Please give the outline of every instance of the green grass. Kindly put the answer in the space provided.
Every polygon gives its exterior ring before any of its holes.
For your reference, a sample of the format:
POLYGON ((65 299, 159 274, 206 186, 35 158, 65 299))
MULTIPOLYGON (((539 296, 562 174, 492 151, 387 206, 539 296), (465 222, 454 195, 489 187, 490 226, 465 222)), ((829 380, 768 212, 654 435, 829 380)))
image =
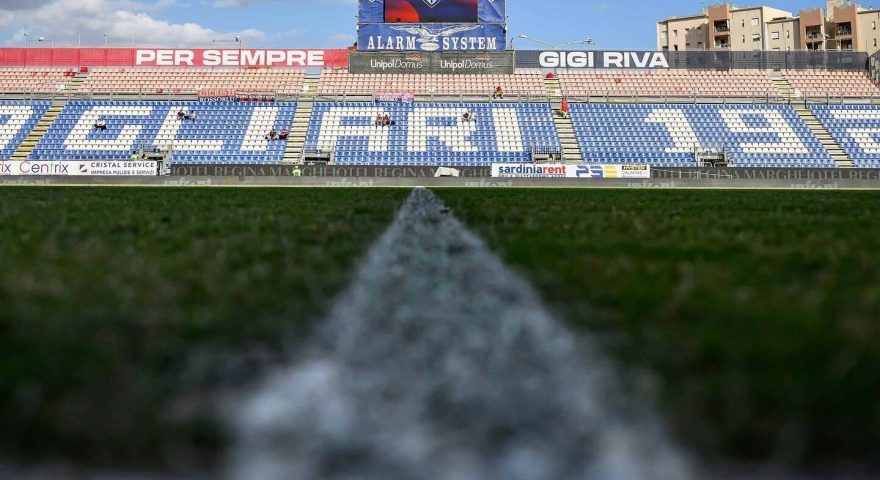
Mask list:
POLYGON ((629 373, 649 371, 658 379, 659 403, 681 438, 706 454, 740 458, 813 462, 861 460, 875 453, 880 435, 880 193, 869 192, 663 191, 577 191, 573 190, 479 191, 449 190, 440 193, 460 219, 481 235, 510 263, 531 279, 549 305, 576 329, 594 334, 607 352, 627 366, 629 373))
MULTIPOLYGON (((227 438, 215 418, 223 392, 258 378, 262 371, 295 350, 348 279, 358 258, 390 221, 408 193, 404 190, 240 189, 111 189, 1 188, 0 201, 0 451, 24 458, 68 457, 86 463, 192 469, 215 461, 227 438)), ((862 459, 880 444, 880 243, 880 194, 863 192, 445 190, 440 192, 458 216, 532 281, 552 309, 574 329, 592 334, 635 380, 650 372, 656 380, 657 402, 680 438, 703 453, 733 459, 781 459, 793 462, 862 459)))
POLYGON ((60 455, 87 463, 187 467, 210 461, 224 442, 224 433, 215 420, 220 392, 258 377, 260 372, 296 346, 347 280, 357 259, 391 220, 408 193, 404 190, 377 190, 26 188, 1 188, 0 193, 0 369, 0 452, 37 457, 60 455))

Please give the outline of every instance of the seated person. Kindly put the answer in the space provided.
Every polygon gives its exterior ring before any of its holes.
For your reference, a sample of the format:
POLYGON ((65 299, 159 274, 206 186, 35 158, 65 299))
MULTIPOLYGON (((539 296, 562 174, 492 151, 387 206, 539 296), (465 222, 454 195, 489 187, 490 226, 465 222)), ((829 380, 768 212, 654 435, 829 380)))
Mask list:
POLYGON ((273 129, 264 137, 268 140, 273 140, 271 141, 277 140, 278 136, 277 137, 277 132, 273 129))
POLYGON ((95 122, 94 126, 94 130, 98 130, 105 131, 107 128, 107 124, 103 117, 99 117, 97 121, 95 122))
POLYGON ((463 115, 463 120, 466 122, 470 122, 471 119, 470 112, 466 111, 463 115))
POLYGON ((288 138, 289 134, 289 133, 286 129, 282 129, 278 137, 281 140, 285 140, 288 138))
POLYGON ((381 114, 382 113, 378 113, 375 119, 374 125, 377 127, 381 127, 383 124, 383 118, 381 114))
POLYGON ((179 120, 183 120, 186 116, 186 112, 185 109, 181 108, 177 113, 177 116, 179 120))
POLYGON ((390 118, 389 115, 385 114, 383 118, 383 126, 390 126, 391 124, 390 118))
POLYGON ((569 118, 569 105, 567 99, 562 99, 561 104, 560 113, 563 118, 569 118))
POLYGON ((496 86, 495 90, 492 97, 494 99, 503 99, 504 97, 503 90, 501 86, 496 86))

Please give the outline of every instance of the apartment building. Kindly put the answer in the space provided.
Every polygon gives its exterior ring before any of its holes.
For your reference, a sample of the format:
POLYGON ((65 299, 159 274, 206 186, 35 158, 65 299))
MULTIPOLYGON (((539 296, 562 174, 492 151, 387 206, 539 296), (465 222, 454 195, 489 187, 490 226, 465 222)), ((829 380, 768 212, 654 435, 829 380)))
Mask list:
POLYGON ((687 17, 671 17, 657 23, 657 49, 670 51, 693 50, 728 50, 745 51, 756 50, 779 51, 810 50, 852 50, 865 51, 872 54, 880 50, 880 10, 864 8, 846 0, 827 0, 825 9, 819 8, 801 11, 796 16, 790 12, 766 6, 740 8, 730 4, 714 5, 705 9, 701 14, 687 17))

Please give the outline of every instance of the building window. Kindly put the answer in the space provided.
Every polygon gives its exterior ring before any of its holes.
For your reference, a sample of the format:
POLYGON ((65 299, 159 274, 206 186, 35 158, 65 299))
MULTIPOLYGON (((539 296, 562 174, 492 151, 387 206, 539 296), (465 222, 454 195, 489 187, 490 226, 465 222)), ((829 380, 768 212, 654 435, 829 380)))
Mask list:
POLYGON ((873 46, 876 47, 877 47, 877 39, 875 39, 877 38, 873 39, 873 46))
POLYGON ((744 29, 745 25, 745 21, 743 18, 741 21, 741 27, 743 27, 744 29))
POLYGON ((742 43, 745 43, 746 41, 746 36, 744 35, 742 35, 742 43))
POLYGON ((752 40, 756 42, 756 41, 760 41, 761 37, 760 34, 753 34, 752 36, 752 40))
POLYGON ((759 25, 759 18, 753 18, 751 21, 751 26, 754 27, 760 26, 759 25))
POLYGON ((779 40, 780 38, 780 32, 776 31, 771 33, 771 39, 775 40, 779 40))
POLYGON ((703 42, 698 42, 698 48, 699 50, 703 50, 703 42))
POLYGON ((872 30, 876 30, 876 21, 873 21, 872 24, 872 30))
POLYGON ((673 36, 674 38, 677 37, 678 31, 676 28, 674 31, 673 29, 673 36))
POLYGON ((791 38, 791 32, 790 30, 786 30, 786 38, 789 39, 791 38))
POLYGON ((686 50, 690 50, 691 49, 691 45, 690 43, 686 43, 685 48, 686 46, 686 50))

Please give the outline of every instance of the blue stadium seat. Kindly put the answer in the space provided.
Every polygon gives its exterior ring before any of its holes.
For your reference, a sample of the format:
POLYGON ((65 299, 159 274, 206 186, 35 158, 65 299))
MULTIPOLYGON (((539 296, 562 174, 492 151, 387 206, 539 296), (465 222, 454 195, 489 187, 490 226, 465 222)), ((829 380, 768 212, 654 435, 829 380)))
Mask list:
POLYGON ((45 114, 51 103, 47 101, 2 101, 0 105, 0 159, 7 160, 17 149, 45 114))
POLYGON ((530 162, 532 150, 559 152, 561 148, 550 108, 547 104, 422 103, 416 104, 391 103, 378 105, 368 102, 329 102, 315 104, 307 135, 305 149, 312 151, 333 152, 335 163, 343 165, 403 165, 482 166, 500 162, 530 162), (396 124, 389 128, 375 127, 374 120, 377 114, 388 115, 396 124), (477 121, 465 122, 462 118, 465 111, 475 112, 477 121))
POLYGON ((629 163, 648 164, 660 167, 685 167, 697 165, 695 153, 699 150, 723 150, 729 160, 734 166, 799 167, 836 167, 835 162, 791 106, 784 105, 716 105, 640 104, 632 105, 610 104, 571 104, 570 109, 576 137, 587 162, 624 164, 629 163))
POLYGON ((822 105, 812 106, 812 111, 853 162, 855 167, 870 168, 880 168, 880 107, 871 105, 840 105, 836 106, 822 105))
POLYGON ((178 102, 169 101, 153 102, 131 101, 72 101, 67 104, 30 156, 33 160, 97 160, 111 158, 127 158, 133 150, 142 146, 156 146, 173 147, 173 161, 184 163, 250 163, 277 164, 282 162, 287 141, 268 142, 263 138, 269 130, 289 129, 296 109, 296 103, 247 104, 241 103, 209 103, 188 101, 178 102), (197 114, 196 122, 178 120, 176 114, 182 108, 197 114), (108 127, 106 131, 94 131, 92 127, 98 116, 104 116, 108 127))

